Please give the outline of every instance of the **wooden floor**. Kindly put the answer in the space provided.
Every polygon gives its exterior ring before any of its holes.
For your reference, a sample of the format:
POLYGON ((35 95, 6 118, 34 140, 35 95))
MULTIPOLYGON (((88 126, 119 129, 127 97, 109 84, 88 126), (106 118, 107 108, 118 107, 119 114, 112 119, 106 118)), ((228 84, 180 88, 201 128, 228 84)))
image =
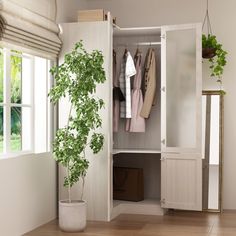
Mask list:
POLYGON ((56 221, 51 222, 29 233, 25 234, 27 236, 80 236, 102 236, 100 235, 109 236, 209 236, 236 236, 236 213, 224 213, 220 214, 214 213, 202 213, 180 212, 173 211, 164 216, 154 216, 132 215, 121 215, 111 222, 89 222, 84 233, 62 233, 58 227, 58 222, 56 221))

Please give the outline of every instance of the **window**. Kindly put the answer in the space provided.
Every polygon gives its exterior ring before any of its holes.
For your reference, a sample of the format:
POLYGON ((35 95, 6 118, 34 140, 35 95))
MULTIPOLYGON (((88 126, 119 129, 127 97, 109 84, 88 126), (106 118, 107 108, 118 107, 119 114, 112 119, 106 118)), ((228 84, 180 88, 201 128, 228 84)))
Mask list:
POLYGON ((5 49, 0 49, 0 153, 4 154, 28 152, 46 152, 50 151, 51 117, 50 105, 47 96, 51 82, 49 72, 50 66, 52 62, 46 59, 41 58, 4 48, 5 49))

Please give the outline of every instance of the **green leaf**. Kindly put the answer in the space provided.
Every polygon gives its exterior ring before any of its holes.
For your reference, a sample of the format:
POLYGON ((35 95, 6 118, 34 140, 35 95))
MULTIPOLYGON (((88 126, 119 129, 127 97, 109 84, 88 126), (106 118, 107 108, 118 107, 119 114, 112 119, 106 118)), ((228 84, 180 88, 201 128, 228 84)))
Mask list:
POLYGON ((104 135, 100 133, 96 133, 96 129, 102 127, 102 121, 99 112, 104 106, 104 102, 102 99, 94 97, 97 85, 105 82, 106 78, 103 66, 104 60, 102 53, 96 49, 90 53, 85 50, 81 40, 75 44, 75 45, 73 50, 64 56, 64 61, 61 65, 51 68, 50 73, 55 77, 55 86, 50 91, 48 95, 51 101, 55 104, 63 97, 68 96, 74 112, 69 117, 67 126, 58 130, 53 145, 53 152, 55 160, 69 170, 69 174, 64 180, 64 186, 71 187, 82 178, 86 177, 87 170, 89 166, 89 162, 86 158, 85 153, 86 148, 90 147, 94 154, 98 153, 102 148, 104 144, 104 135))

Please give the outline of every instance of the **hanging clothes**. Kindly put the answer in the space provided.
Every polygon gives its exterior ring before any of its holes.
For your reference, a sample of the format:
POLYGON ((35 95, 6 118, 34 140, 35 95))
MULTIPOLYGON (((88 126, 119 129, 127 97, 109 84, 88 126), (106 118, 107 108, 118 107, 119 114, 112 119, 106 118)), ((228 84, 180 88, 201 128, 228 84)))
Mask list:
POLYGON ((136 70, 136 74, 133 81, 133 86, 132 93, 131 97, 132 97, 131 101, 132 101, 131 119, 127 120, 127 131, 134 132, 145 132, 145 119, 139 115, 143 105, 143 96, 141 88, 142 78, 141 63, 142 57, 141 52, 140 52, 137 50, 134 60, 135 60, 136 70))
POLYGON ((148 52, 146 56, 145 65, 145 71, 144 75, 145 85, 145 93, 143 106, 141 110, 140 115, 144 118, 148 118, 150 114, 152 106, 153 105, 155 104, 156 88, 156 66, 155 51, 153 48, 149 48, 148 52))
POLYGON ((119 81, 117 75, 117 64, 116 53, 114 49, 113 51, 113 132, 118 132, 119 126, 119 121, 120 105, 120 101, 125 101, 124 95, 123 94, 119 86, 119 81))
MULTIPOLYGON (((120 88, 125 98, 126 98, 126 92, 125 73, 126 59, 127 55, 126 52, 125 52, 122 58, 121 63, 119 78, 120 88)), ((120 118, 126 118, 126 105, 125 101, 121 101, 123 102, 120 102, 120 118)))
POLYGON ((113 50, 113 101, 117 100, 120 101, 125 101, 125 98, 120 88, 118 76, 117 78, 117 62, 116 55, 117 57, 115 50, 113 50))
POLYGON ((120 105, 120 117, 123 118, 131 118, 131 89, 130 78, 137 73, 136 72, 136 71, 132 56, 131 56, 130 52, 126 50, 121 63, 121 68, 119 80, 120 84, 120 88, 125 97, 125 101, 121 102, 120 105))

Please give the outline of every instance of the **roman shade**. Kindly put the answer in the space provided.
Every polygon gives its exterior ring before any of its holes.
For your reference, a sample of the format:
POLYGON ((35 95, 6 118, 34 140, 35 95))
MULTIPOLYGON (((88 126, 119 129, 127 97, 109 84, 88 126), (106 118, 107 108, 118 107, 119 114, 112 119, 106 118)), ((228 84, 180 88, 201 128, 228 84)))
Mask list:
POLYGON ((38 1, 26 0, 0 0, 0 37, 1 43, 6 44, 10 44, 28 49, 29 50, 35 52, 35 54, 45 57, 52 58, 57 58, 61 48, 61 41, 58 36, 59 32, 59 28, 55 21, 56 17, 56 0, 42 0, 38 1))

